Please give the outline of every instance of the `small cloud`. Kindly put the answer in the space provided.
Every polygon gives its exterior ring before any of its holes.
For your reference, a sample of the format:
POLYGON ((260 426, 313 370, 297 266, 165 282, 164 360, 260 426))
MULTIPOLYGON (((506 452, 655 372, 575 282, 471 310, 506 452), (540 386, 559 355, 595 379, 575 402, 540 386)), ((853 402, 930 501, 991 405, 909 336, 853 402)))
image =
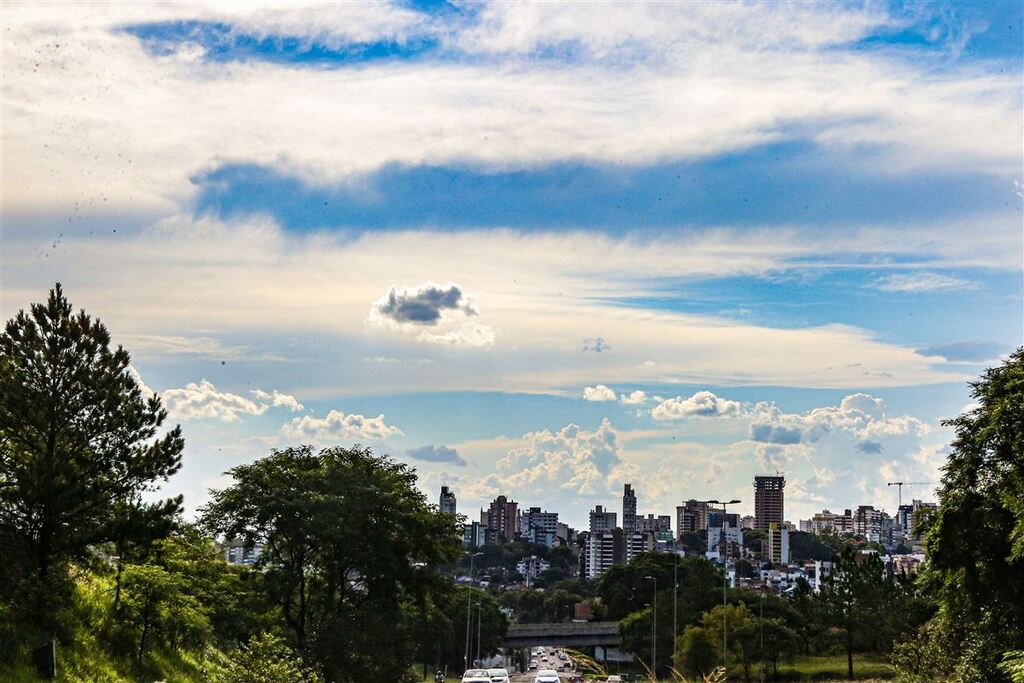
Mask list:
POLYGON ((583 343, 582 352, 592 351, 597 353, 601 353, 612 348, 606 341, 604 338, 599 336, 600 337, 586 338, 583 339, 583 343))
POLYGON ((964 341, 933 345, 917 349, 917 353, 926 356, 937 356, 949 361, 969 361, 979 362, 997 359, 1003 346, 993 341, 969 340, 964 341))
POLYGON ((468 463, 461 457, 456 449, 443 446, 426 445, 416 448, 407 449, 406 455, 411 458, 427 462, 448 462, 463 467, 468 463))
POLYGON ((750 424, 748 435, 750 440, 763 443, 790 445, 800 443, 802 436, 802 430, 795 427, 789 427, 777 424, 758 423, 750 424))
POLYGON ((621 394, 619 399, 623 404, 630 405, 641 405, 647 402, 648 397, 644 391, 637 390, 627 394, 621 394))
POLYGON ((227 422, 236 422, 241 414, 262 415, 269 407, 264 403, 258 403, 233 393, 218 391, 214 385, 205 378, 198 383, 189 383, 184 388, 170 389, 161 393, 161 398, 169 414, 176 419, 183 420, 211 418, 227 422))
POLYGON ((453 283, 442 285, 429 282, 419 286, 402 289, 393 286, 388 294, 375 302, 371 308, 370 319, 378 322, 386 320, 402 325, 407 324, 423 326, 436 326, 446 312, 454 312, 469 316, 477 315, 477 311, 471 297, 463 292, 460 286, 453 283))
POLYGON ((743 405, 739 402, 720 398, 708 391, 695 392, 690 398, 677 397, 664 400, 652 410, 652 417, 656 420, 678 420, 693 417, 738 417, 741 413, 743 405))
POLYGON ((268 393, 260 389, 256 389, 249 392, 257 399, 265 402, 269 401, 273 407, 284 407, 296 412, 303 410, 303 406, 294 396, 283 393, 275 389, 268 393))
POLYGON ((402 431, 396 427, 386 424, 383 414, 373 418, 355 414, 346 414, 337 410, 332 410, 323 418, 316 418, 310 415, 295 418, 281 428, 281 436, 304 443, 344 440, 367 441, 380 441, 395 435, 402 435, 402 431))
POLYGON ((937 273, 919 272, 903 274, 895 274, 882 277, 875 281, 872 286, 877 289, 889 292, 903 292, 944 291, 978 289, 978 284, 971 281, 937 273))
POLYGON ((583 391, 583 398, 587 401, 597 402, 616 401, 616 393, 611 389, 604 385, 598 385, 595 387, 585 387, 583 391))
POLYGON ((855 444, 855 450, 861 453, 870 454, 879 454, 883 452, 883 447, 881 443, 876 441, 863 441, 855 444))

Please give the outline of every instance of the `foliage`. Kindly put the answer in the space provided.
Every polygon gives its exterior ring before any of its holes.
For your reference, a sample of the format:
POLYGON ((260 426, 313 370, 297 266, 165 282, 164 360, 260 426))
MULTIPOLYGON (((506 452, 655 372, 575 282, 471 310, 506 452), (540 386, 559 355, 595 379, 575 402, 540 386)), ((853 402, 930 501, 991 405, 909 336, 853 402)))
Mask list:
POLYGON ((308 446, 278 450, 253 463, 231 469, 235 484, 213 494, 213 500, 203 511, 204 524, 212 531, 264 547, 260 562, 270 590, 300 649, 319 662, 328 681, 346 681, 355 676, 377 680, 399 680, 405 676, 416 647, 407 605, 423 605, 441 581, 435 567, 453 561, 461 550, 460 532, 454 516, 440 514, 415 486, 415 473, 405 465, 373 454, 369 449, 334 447, 316 453, 308 446))
POLYGON ((322 679, 316 671, 305 664, 300 657, 289 648, 283 639, 273 635, 264 633, 254 637, 246 644, 228 654, 228 663, 223 671, 215 674, 211 678, 211 683, 321 683, 322 679))
POLYGON ((886 580, 883 563, 876 553, 862 553, 852 546, 846 546, 835 559, 830 572, 822 587, 820 597, 826 610, 830 622, 843 630, 848 664, 847 676, 853 678, 853 652, 858 642, 872 642, 877 648, 877 641, 881 637, 879 625, 885 621, 885 610, 891 594, 891 584, 886 580))
POLYGON ((716 648, 706 630, 702 626, 692 625, 687 627, 679 641, 674 656, 675 666, 683 671, 688 675, 705 676, 715 668, 716 657, 715 656, 716 648))
MULTIPOLYGON (((177 427, 157 437, 167 415, 156 396, 143 397, 124 348, 110 349, 110 335, 105 326, 82 311, 76 315, 58 283, 44 304, 35 304, 8 321, 0 339, 0 547, 5 549, 0 585, 7 589, 1 596, 20 612, 23 620, 51 633, 59 631, 59 607, 68 602, 70 590, 65 563, 86 557, 88 547, 117 537, 119 512, 123 505, 179 469, 183 440, 177 427)), ((179 508, 180 498, 144 506, 148 518, 167 517, 179 508)))
POLYGON ((1004 653, 1003 660, 999 665, 1001 670, 1010 677, 1011 683, 1024 683, 1024 651, 1009 651, 1004 653))
POLYGON ((940 604, 937 625, 947 631, 945 640, 951 648, 952 668, 946 672, 962 682, 1007 680, 1007 674, 999 668, 999 658, 1006 649, 1024 649, 1024 348, 1019 348, 1000 366, 989 370, 970 387, 977 407, 944 424, 955 428, 955 436, 940 488, 940 507, 924 529, 930 564, 923 578, 925 588, 937 596, 940 604))

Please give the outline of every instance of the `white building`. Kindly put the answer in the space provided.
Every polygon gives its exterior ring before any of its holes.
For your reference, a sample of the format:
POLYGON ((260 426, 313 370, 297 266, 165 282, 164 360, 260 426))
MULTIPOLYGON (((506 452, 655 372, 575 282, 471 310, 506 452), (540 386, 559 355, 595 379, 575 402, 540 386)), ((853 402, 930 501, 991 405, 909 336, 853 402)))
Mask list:
POLYGON ((789 529, 784 528, 780 529, 776 523, 771 523, 768 530, 768 558, 774 565, 787 565, 790 561, 789 536, 789 529))
POLYGON ((522 514, 522 526, 528 538, 535 543, 551 547, 555 545, 559 525, 557 512, 542 512, 540 507, 532 507, 522 514))
MULTIPOLYGON (((728 557, 736 557, 738 553, 738 549, 742 547, 743 543, 743 528, 737 525, 730 525, 725 527, 725 534, 724 538, 726 545, 724 549, 728 557)), ((712 560, 720 560, 722 556, 721 549, 723 537, 723 529, 720 525, 713 527, 709 527, 707 531, 707 543, 708 549, 706 553, 706 558, 712 560)))
POLYGON ((545 571, 550 570, 550 563, 547 561, 534 555, 522 558, 516 565, 516 570, 528 580, 536 579, 545 571))
POLYGON ((628 534, 618 528, 607 531, 592 533, 588 536, 584 550, 584 573, 587 578, 592 579, 597 578, 615 564, 625 564, 644 551, 644 535, 638 533, 628 534))

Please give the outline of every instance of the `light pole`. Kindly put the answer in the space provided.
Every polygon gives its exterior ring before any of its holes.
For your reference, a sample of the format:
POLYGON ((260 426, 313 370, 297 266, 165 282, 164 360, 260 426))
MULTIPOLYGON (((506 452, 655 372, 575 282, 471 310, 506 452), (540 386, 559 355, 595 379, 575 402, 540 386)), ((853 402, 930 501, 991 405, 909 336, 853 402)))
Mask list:
POLYGON ((657 577, 648 575, 643 578, 653 581, 654 589, 654 594, 652 612, 652 663, 651 670, 656 680, 656 653, 657 623, 657 577))
POLYGON ((470 589, 467 600, 467 618, 464 663, 464 671, 469 669, 469 665, 471 622, 472 590, 473 568, 475 557, 484 555, 481 551, 471 555, 470 576, 470 589))
POLYGON ((482 662, 481 653, 481 638, 482 616, 482 595, 478 603, 478 618, 477 641, 477 652, 476 661, 482 662))
POLYGON ((678 634, 677 636, 677 621, 678 577, 678 548, 674 553, 673 595, 673 628, 672 651, 674 656, 678 634))
POLYGON ((728 581, 727 570, 727 539, 726 535, 727 515, 727 505, 740 503, 741 501, 737 499, 721 502, 717 500, 710 500, 706 502, 710 504, 722 505, 723 513, 721 522, 722 526, 720 545, 720 553, 723 563, 723 668, 727 667, 727 585, 728 581))

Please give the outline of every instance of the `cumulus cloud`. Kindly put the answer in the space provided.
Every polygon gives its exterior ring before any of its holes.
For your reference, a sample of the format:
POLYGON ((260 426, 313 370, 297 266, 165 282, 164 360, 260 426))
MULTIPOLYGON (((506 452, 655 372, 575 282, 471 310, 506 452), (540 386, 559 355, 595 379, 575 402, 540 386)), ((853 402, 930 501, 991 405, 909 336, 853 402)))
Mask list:
POLYGON ((302 411, 303 406, 294 396, 281 392, 275 389, 270 392, 267 392, 260 389, 250 390, 250 394, 260 401, 269 402, 272 407, 284 407, 294 412, 302 411))
POLYGON ((623 447, 617 432, 609 420, 604 419, 598 428, 589 432, 572 423, 555 432, 545 430, 524 434, 522 445, 509 450, 505 457, 496 462, 498 473, 490 478, 513 491, 559 490, 567 494, 586 496, 609 495, 634 473, 622 457, 623 447))
POLYGON ((228 392, 218 391, 214 385, 204 378, 198 383, 190 383, 182 388, 169 389, 161 393, 162 401, 171 417, 180 420, 211 418, 229 422, 237 421, 240 415, 262 415, 268 408, 267 404, 255 402, 242 396, 228 392))
POLYGON ((599 402, 616 401, 616 392, 604 385, 600 384, 594 387, 585 387, 582 394, 584 400, 594 402, 599 402))
POLYGON ((388 320, 400 324, 435 326, 447 312, 455 312, 467 316, 472 316, 477 314, 472 298, 464 293, 461 287, 453 283, 438 285, 434 283, 427 283, 419 286, 402 289, 392 287, 389 293, 374 303, 371 309, 371 320, 388 320))
POLYGON ((356 414, 347 414, 337 410, 331 410, 324 418, 318 418, 307 415, 292 419, 281 428, 282 437, 304 443, 314 442, 347 441, 372 442, 385 440, 390 437, 403 434, 397 427, 387 424, 383 414, 371 418, 356 414))
POLYGON ((874 287, 880 290, 890 292, 919 292, 943 290, 954 290, 977 289, 979 284, 968 280, 938 273, 921 271, 913 273, 888 275, 878 279, 873 283, 874 287))
POLYGON ((496 340, 495 331, 489 326, 481 324, 465 324, 448 332, 440 333, 422 332, 416 337, 419 341, 448 346, 457 346, 483 348, 493 346, 496 340))
POLYGON ((680 420, 693 417, 739 417, 742 412, 742 403, 721 398, 709 391, 700 391, 687 398, 680 396, 663 400, 652 409, 652 417, 659 421, 680 420))
POLYGON ((646 403, 648 399, 647 394, 641 390, 636 390, 628 394, 622 393, 618 399, 624 404, 629 405, 641 405, 646 403))
POLYGON ((406 451, 406 455, 411 458, 427 462, 447 462, 463 467, 467 465, 466 459, 462 458, 456 449, 444 446, 425 445, 420 447, 408 449, 406 451))

